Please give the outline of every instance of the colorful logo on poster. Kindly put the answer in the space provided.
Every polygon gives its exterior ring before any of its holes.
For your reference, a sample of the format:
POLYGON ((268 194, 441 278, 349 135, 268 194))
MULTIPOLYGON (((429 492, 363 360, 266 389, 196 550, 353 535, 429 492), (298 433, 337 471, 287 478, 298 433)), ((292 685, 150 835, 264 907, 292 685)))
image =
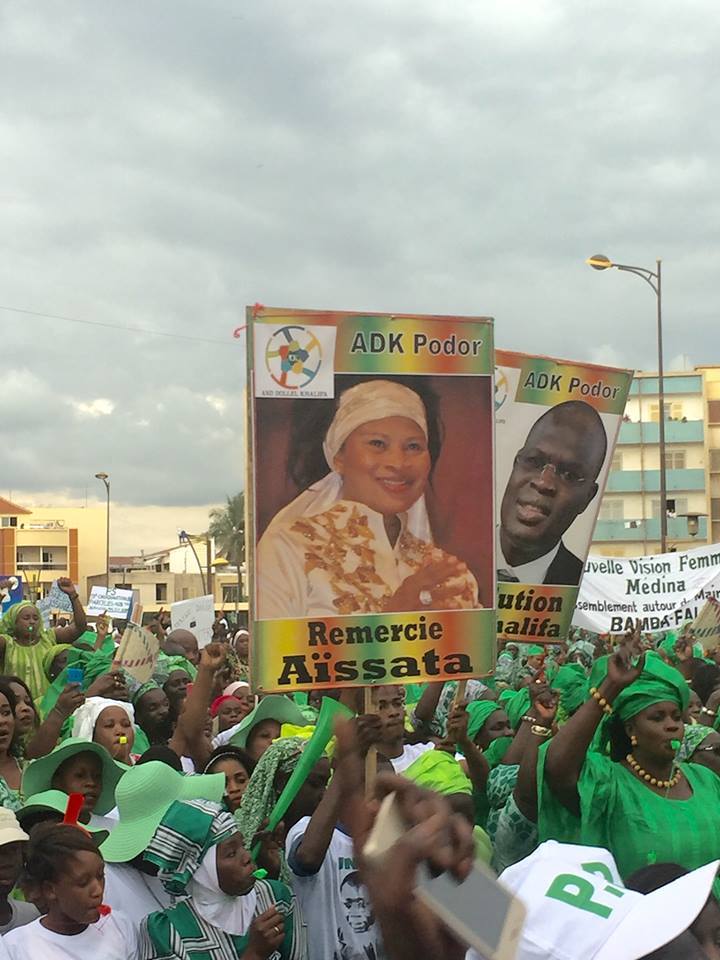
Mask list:
POLYGON ((507 399, 508 393, 508 383, 506 375, 500 368, 496 367, 494 377, 494 403, 496 412, 501 408, 507 399))
POLYGON ((283 388, 290 390, 297 390, 305 388, 314 380, 322 365, 322 347, 317 337, 303 326, 289 325, 280 328, 273 333, 266 344, 265 359, 267 369, 273 381, 283 388))

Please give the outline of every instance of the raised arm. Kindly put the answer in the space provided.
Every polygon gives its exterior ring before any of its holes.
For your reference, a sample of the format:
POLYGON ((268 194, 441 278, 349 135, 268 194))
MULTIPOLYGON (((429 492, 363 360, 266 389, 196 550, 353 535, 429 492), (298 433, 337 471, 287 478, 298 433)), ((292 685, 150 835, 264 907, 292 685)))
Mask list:
MULTIPOLYGON (((469 776, 475 791, 482 792, 486 786, 490 771, 489 763, 482 752, 468 735, 468 716, 465 705, 454 708, 448 720, 448 729, 446 740, 449 748, 454 755, 456 745, 462 752, 466 760, 469 776)), ((439 748, 444 749, 445 741, 439 748)))
POLYGON ((624 646, 609 658, 607 675, 596 692, 560 729, 549 746, 545 763, 545 780, 559 801, 569 810, 577 815, 579 811, 578 783, 587 752, 596 730, 604 714, 602 699, 611 707, 617 695, 641 675, 645 656, 640 657, 636 666, 632 666, 633 649, 624 646))
POLYGON ((72 604, 73 618, 72 622, 65 627, 55 628, 55 635, 58 643, 65 644, 72 644, 87 628, 87 623, 85 611, 81 603, 73 581, 67 577, 62 577, 57 580, 58 588, 68 596, 72 604))
POLYGON ((212 747, 205 735, 205 728, 215 680, 215 675, 225 662, 226 645, 218 643, 211 643, 202 649, 196 678, 193 684, 177 723, 175 732, 170 742, 170 747, 180 756, 187 755, 191 757, 198 771, 202 771, 208 761, 212 747))
POLYGON ((537 763, 540 746, 546 742, 551 733, 558 706, 558 697, 548 690, 546 694, 539 696, 532 705, 532 718, 523 719, 516 740, 522 739, 522 750, 517 781, 514 791, 515 803, 522 814, 531 822, 536 823, 538 814, 537 791, 537 763))
POLYGON ((50 753, 59 741, 62 728, 66 720, 85 702, 86 696, 78 683, 67 684, 60 694, 55 705, 41 724, 27 745, 25 752, 26 759, 31 760, 45 756, 50 753))

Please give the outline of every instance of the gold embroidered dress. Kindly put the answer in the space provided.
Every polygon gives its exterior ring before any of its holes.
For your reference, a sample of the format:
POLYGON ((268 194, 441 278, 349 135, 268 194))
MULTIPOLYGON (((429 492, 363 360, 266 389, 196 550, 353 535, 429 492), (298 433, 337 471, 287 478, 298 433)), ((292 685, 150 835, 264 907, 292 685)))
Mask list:
MULTIPOLYGON (((260 618, 287 618, 322 617, 383 612, 385 602, 408 577, 429 561, 440 561, 448 555, 444 551, 409 531, 406 514, 400 514, 401 530, 394 547, 390 544, 382 515, 355 501, 339 500, 328 509, 310 516, 301 516, 271 525, 261 538, 258 549, 258 613, 260 618)), ((478 607, 477 582, 468 571, 461 579, 454 606, 478 607)))

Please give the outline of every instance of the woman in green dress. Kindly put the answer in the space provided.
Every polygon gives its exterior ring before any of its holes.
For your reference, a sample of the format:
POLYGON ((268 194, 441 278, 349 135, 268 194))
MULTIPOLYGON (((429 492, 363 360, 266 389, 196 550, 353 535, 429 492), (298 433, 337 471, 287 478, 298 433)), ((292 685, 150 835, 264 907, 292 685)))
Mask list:
POLYGON ((173 896, 188 897, 168 909, 150 914, 141 927, 139 960, 234 960, 246 956, 258 960, 272 956, 284 960, 306 960, 305 936, 291 891, 282 882, 254 879, 255 866, 244 846, 235 819, 217 804, 203 800, 175 801, 168 810, 145 852, 145 860, 156 867, 165 890, 173 896))
POLYGON ((19 676, 30 689, 34 702, 39 703, 51 682, 45 670, 45 657, 53 646, 73 643, 86 629, 86 615, 72 580, 62 576, 57 582, 61 591, 69 597, 73 610, 73 620, 68 626, 49 629, 44 627, 41 614, 34 603, 25 600, 10 606, 0 621, 0 674, 19 676))
POLYGON ((720 777, 702 765, 680 762, 677 758, 684 732, 683 715, 688 703, 688 686, 681 674, 652 652, 634 660, 632 648, 626 647, 596 663, 590 678, 590 699, 562 726, 541 754, 538 763, 539 841, 551 838, 603 847, 611 851, 623 878, 652 863, 673 862, 692 870, 720 857, 720 777))

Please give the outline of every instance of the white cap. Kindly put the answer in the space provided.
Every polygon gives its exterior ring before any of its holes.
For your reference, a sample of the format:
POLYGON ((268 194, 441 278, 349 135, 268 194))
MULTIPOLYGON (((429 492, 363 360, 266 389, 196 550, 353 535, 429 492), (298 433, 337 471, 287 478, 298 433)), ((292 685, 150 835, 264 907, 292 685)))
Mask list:
POLYGON ((673 940, 693 923, 709 898, 720 861, 714 861, 646 895, 626 889, 623 885, 613 858, 607 850, 546 841, 530 856, 505 870, 498 879, 524 903, 528 912, 515 960, 637 960, 673 940))
POLYGON ((29 840, 28 835, 21 828, 14 812, 8 809, 0 807, 0 846, 15 842, 25 841, 29 840))

